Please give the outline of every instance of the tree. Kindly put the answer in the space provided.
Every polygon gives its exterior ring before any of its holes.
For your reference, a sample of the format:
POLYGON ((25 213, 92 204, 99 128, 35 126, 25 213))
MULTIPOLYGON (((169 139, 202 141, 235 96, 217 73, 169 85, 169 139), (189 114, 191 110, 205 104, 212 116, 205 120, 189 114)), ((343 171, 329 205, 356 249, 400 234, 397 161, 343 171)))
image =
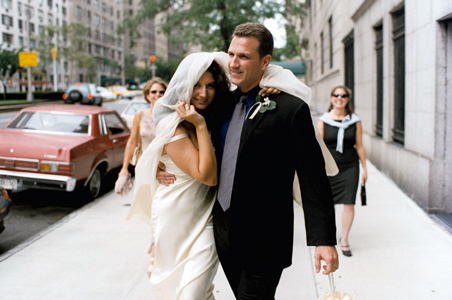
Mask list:
POLYGON ((291 13, 297 13, 305 5, 296 0, 286 0, 286 5, 282 5, 278 0, 213 0, 209 1, 201 0, 141 0, 142 7, 133 18, 126 18, 119 29, 120 34, 128 31, 131 41, 137 40, 141 37, 137 29, 139 24, 146 19, 155 17, 158 12, 167 12, 165 19, 161 23, 161 30, 170 37, 171 41, 175 43, 183 43, 187 45, 203 45, 206 50, 217 50, 227 51, 234 28, 239 24, 246 22, 262 22, 266 19, 271 18, 278 14, 285 16, 287 6, 291 9, 291 13))
POLYGON ((3 86, 3 99, 5 100, 6 98, 7 86, 5 82, 10 78, 20 69, 19 65, 19 61, 18 54, 23 49, 9 50, 3 49, 0 53, 0 73, 1 79, 3 86))
MULTIPOLYGON (((62 56, 71 63, 71 66, 76 66, 84 70, 85 75, 87 75, 92 80, 97 77, 97 63, 95 58, 87 54, 86 50, 87 38, 89 29, 81 23, 72 23, 68 25, 64 24, 62 28, 61 26, 61 31, 63 43, 59 50, 62 56)), ((69 81, 72 81, 72 72, 70 72, 70 76, 69 81)))

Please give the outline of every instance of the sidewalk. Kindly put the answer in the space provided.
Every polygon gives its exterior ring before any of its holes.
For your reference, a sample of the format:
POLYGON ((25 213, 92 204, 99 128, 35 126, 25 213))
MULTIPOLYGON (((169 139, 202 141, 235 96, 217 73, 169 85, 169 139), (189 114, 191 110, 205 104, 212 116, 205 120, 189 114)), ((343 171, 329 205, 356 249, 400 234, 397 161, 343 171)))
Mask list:
MULTIPOLYGON (((67 217, 32 239, 0 256, 0 294, 2 299, 12 300, 19 299, 96 299, 150 299, 146 270, 149 257, 144 251, 148 243, 149 227, 138 220, 125 221, 125 217, 132 197, 123 198, 110 192, 67 217)), ((389 179, 368 162, 369 180, 367 184, 368 206, 356 206, 356 217, 349 240, 353 257, 344 257, 340 252, 340 269, 334 274, 337 291, 350 293, 354 300, 407 299, 450 299, 452 295, 452 235, 431 219, 389 179)), ((289 300, 296 299, 315 300, 329 292, 328 276, 315 274, 313 270, 313 248, 305 247, 302 209, 296 205, 294 264, 284 272, 277 293, 277 300, 289 300)), ((215 279, 215 296, 217 300, 234 299, 221 270, 215 279)), ((340 218, 341 210, 338 206, 336 217, 340 218)), ((338 238, 342 235, 338 227, 338 238)))

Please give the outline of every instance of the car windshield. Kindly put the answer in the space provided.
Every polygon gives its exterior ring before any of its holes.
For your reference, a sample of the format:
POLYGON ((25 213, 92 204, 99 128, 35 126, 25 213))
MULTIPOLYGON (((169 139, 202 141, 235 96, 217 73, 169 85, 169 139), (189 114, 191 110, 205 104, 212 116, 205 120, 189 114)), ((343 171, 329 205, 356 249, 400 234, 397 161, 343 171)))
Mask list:
POLYGON ((63 113, 57 112, 36 112, 24 111, 10 123, 6 128, 10 129, 29 130, 68 134, 66 133, 88 134, 89 130, 90 119, 89 115, 63 113))
POLYGON ((115 87, 114 90, 119 91, 126 91, 128 90, 124 87, 120 86, 119 87, 115 87))
POLYGON ((141 110, 145 110, 149 108, 150 106, 150 104, 145 102, 141 102, 139 103, 134 103, 130 105, 124 113, 126 115, 135 115, 136 112, 141 110))

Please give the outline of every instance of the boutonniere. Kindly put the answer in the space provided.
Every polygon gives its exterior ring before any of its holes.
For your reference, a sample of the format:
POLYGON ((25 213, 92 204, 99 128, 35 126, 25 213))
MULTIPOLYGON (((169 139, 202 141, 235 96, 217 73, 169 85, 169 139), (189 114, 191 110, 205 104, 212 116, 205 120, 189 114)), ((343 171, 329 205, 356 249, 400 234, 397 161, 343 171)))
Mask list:
POLYGON ((262 97, 259 95, 258 94, 256 98, 256 102, 253 106, 254 108, 254 105, 258 105, 258 107, 253 113, 250 117, 250 119, 253 119, 257 113, 257 112, 264 113, 268 110, 272 110, 276 108, 276 102, 272 100, 271 100, 267 97, 266 96, 263 100, 262 97))

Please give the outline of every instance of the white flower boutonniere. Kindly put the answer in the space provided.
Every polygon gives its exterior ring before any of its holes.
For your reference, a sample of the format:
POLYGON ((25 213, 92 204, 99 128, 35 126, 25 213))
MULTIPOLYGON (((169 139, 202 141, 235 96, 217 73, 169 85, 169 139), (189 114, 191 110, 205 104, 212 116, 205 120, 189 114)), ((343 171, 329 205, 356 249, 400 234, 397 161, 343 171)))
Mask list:
POLYGON ((257 112, 264 113, 268 110, 272 110, 276 108, 276 102, 272 100, 271 100, 267 97, 266 96, 263 100, 262 98, 259 94, 256 98, 256 102, 253 106, 257 104, 259 106, 258 107, 253 113, 250 117, 250 119, 253 119, 257 113, 257 112))

